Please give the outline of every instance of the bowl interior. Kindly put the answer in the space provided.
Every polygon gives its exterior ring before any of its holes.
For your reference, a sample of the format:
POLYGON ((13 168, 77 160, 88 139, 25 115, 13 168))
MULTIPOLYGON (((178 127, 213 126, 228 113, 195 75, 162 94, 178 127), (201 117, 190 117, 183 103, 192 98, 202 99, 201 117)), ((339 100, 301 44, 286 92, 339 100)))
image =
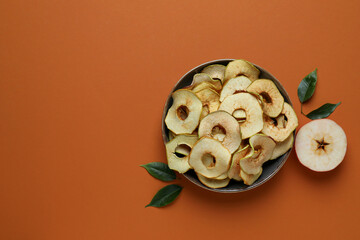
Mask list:
MULTIPOLYGON (((267 181, 277 173, 283 165, 288 157, 292 149, 289 150, 289 151, 278 158, 274 160, 268 161, 263 165, 263 172, 259 178, 255 183, 250 186, 248 186, 241 182, 231 180, 228 186, 224 188, 217 189, 213 189, 206 186, 201 183, 193 170, 187 171, 184 175, 188 180, 201 187, 208 190, 217 192, 228 193, 235 193, 244 191, 249 190, 261 185, 267 181)), ((209 65, 214 64, 221 64, 226 66, 230 61, 235 59, 219 59, 202 64, 198 66, 191 70, 182 77, 174 87, 169 95, 164 108, 162 119, 162 132, 164 143, 167 143, 169 140, 169 131, 164 121, 168 110, 171 107, 172 103, 171 93, 175 91, 191 84, 194 74, 200 73, 203 68, 209 65)), ((292 106, 291 101, 287 93, 283 87, 278 80, 267 71, 260 67, 255 64, 252 65, 256 66, 260 70, 260 74, 259 78, 263 78, 272 80, 276 85, 283 96, 285 101, 292 106)), ((294 133, 293 133, 295 138, 295 131, 294 133)))

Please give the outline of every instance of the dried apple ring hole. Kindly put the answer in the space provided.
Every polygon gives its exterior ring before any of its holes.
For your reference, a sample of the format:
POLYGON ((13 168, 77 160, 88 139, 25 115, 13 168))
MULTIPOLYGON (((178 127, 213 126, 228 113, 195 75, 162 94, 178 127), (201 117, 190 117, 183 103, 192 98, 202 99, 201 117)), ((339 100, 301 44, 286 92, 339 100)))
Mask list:
POLYGON ((246 111, 244 109, 240 108, 241 109, 236 109, 232 114, 233 117, 238 121, 246 121, 246 111))
POLYGON ((285 115, 284 116, 283 120, 284 124, 282 127, 278 122, 277 126, 275 125, 273 120, 269 117, 270 120, 265 119, 264 124, 264 126, 262 130, 263 133, 269 136, 277 142, 281 142, 285 140, 295 129, 298 125, 298 120, 296 116, 296 114, 293 109, 289 104, 285 102, 281 113, 277 120, 280 119, 281 115, 285 115))
POLYGON ((182 120, 184 120, 188 117, 189 113, 189 109, 184 105, 182 105, 178 107, 176 111, 177 113, 178 118, 182 120))
POLYGON ((266 103, 272 103, 272 99, 268 93, 266 92, 262 92, 258 95, 260 95, 266 103))
POLYGON ((189 155, 191 150, 191 147, 185 144, 179 144, 175 149, 175 153, 174 153, 177 157, 182 158, 183 158, 189 155))
POLYGON ((214 168, 216 164, 216 160, 214 156, 209 153, 205 153, 202 157, 201 159, 204 166, 209 169, 212 168, 214 168))
POLYGON ((198 130, 199 137, 207 136, 215 139, 221 142, 231 153, 235 152, 238 148, 240 144, 241 140, 240 129, 239 124, 235 118, 231 116, 228 112, 222 111, 217 111, 212 113, 211 113, 204 117, 202 121, 200 122, 198 130))
POLYGON ((254 154, 255 154, 259 155, 262 150, 263 149, 261 145, 258 145, 254 146, 254 154))
POLYGON ((226 135, 226 130, 223 126, 219 125, 217 125, 213 127, 211 131, 211 136, 215 139, 220 140, 218 141, 223 141, 226 135))

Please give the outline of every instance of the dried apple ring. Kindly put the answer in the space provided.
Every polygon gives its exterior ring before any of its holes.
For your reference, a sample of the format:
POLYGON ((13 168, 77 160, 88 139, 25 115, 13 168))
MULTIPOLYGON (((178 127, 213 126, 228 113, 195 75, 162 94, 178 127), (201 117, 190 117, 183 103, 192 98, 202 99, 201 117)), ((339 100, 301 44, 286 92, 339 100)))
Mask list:
POLYGON ((248 158, 244 158, 240 160, 240 164, 241 170, 245 172, 247 174, 253 175, 257 175, 261 170, 262 172, 262 165, 271 158, 274 149, 276 145, 276 144, 270 137, 260 134, 259 134, 252 136, 249 141, 251 147, 254 151, 254 152, 252 156, 248 158))
POLYGON ((193 80, 191 86, 195 87, 200 84, 204 82, 208 82, 212 84, 214 86, 216 91, 220 91, 222 88, 222 82, 219 80, 215 80, 211 78, 208 74, 202 73, 198 73, 193 76, 193 80))
POLYGON ((219 179, 207 178, 201 175, 202 174, 197 174, 197 176, 200 182, 206 186, 210 188, 217 189, 217 188, 221 188, 225 187, 229 184, 230 180, 229 178, 219 179))
POLYGON ((226 172, 227 172, 231 158, 231 154, 229 150, 223 146, 220 142, 214 139, 207 137, 203 137, 195 143, 190 153, 189 160, 189 165, 198 173, 205 177, 210 178, 214 178, 218 177, 226 172))
POLYGON ((165 119, 165 122, 169 130, 176 134, 191 134, 195 130, 199 123, 201 111, 202 111, 202 102, 192 91, 188 90, 181 89, 173 92, 172 96, 173 100, 173 104, 169 110, 165 119))
POLYGON ((241 142, 241 137, 239 124, 235 118, 231 116, 228 112, 222 111, 216 111, 209 114, 200 122, 198 132, 200 138, 204 136, 215 138, 214 134, 213 129, 217 127, 223 130, 224 137, 223 137, 222 141, 219 139, 226 148, 232 153, 238 149, 241 142))
POLYGON ((202 73, 208 74, 209 76, 215 80, 215 79, 219 79, 222 83, 224 79, 224 75, 226 67, 226 66, 218 64, 214 64, 206 67, 202 70, 202 73))
POLYGON ((259 173, 255 174, 248 174, 241 170, 240 172, 240 176, 244 183, 244 184, 248 185, 251 185, 261 176, 262 172, 262 168, 259 173))
POLYGON ((208 89, 204 89, 196 93, 197 96, 201 101, 203 105, 202 111, 200 117, 200 119, 202 119, 210 113, 215 111, 218 110, 219 106, 220 106, 219 95, 217 92, 211 89, 207 88, 208 89))
POLYGON ((247 92, 252 92, 258 94, 262 97, 263 101, 263 110, 265 114, 271 117, 277 117, 281 112, 283 108, 284 103, 284 99, 273 81, 266 79, 259 79, 255 81, 247 88, 247 92))
POLYGON ((240 164, 240 160, 246 157, 251 157, 254 151, 248 144, 247 146, 239 150, 233 154, 232 159, 231 165, 229 170, 228 171, 228 177, 237 181, 242 181, 242 179, 240 176, 240 170, 241 172, 240 164))
POLYGON ((230 79, 225 85, 224 85, 220 95, 220 100, 221 102, 227 97, 236 93, 243 92, 245 92, 248 86, 252 83, 250 79, 244 76, 240 76, 238 77, 230 79))
POLYGON ((241 60, 235 60, 230 62, 227 66, 225 70, 224 83, 233 78, 244 75, 244 76, 248 77, 251 81, 255 81, 259 77, 260 73, 260 71, 253 65, 247 61, 243 60, 239 59, 241 60))
POLYGON ((243 140, 261 131, 263 127, 263 112, 261 106, 256 98, 252 94, 241 92, 243 93, 238 93, 227 97, 220 105, 219 110, 223 110, 231 114, 235 111, 240 109, 245 111, 246 115, 246 120, 240 125, 241 135, 243 140))
POLYGON ((180 173, 184 173, 190 169, 192 169, 191 168, 188 162, 189 154, 193 145, 197 142, 198 138, 197 136, 191 135, 179 135, 167 143, 165 144, 168 163, 169 168, 177 171, 180 173))
POLYGON ((262 132, 267 135, 274 139, 277 142, 281 142, 288 138, 289 136, 295 129, 298 125, 298 120, 295 112, 291 106, 287 103, 285 101, 284 106, 282 112, 279 114, 283 114, 288 119, 285 123, 285 127, 279 126, 275 126, 274 122, 271 118, 265 117, 264 126, 262 132))

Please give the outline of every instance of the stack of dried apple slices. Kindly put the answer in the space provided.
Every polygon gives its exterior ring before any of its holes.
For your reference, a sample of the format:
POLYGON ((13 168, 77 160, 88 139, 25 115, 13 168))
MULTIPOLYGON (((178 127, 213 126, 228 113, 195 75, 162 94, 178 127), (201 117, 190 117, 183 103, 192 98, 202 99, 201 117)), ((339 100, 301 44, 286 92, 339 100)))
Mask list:
POLYGON ((251 185, 262 175, 262 166, 266 161, 275 159, 287 152, 292 147, 294 140, 292 133, 298 125, 298 119, 292 107, 286 102, 273 81, 266 79, 259 79, 260 71, 252 64, 244 60, 233 60, 227 66, 216 64, 205 67, 201 73, 195 74, 191 85, 172 93, 173 103, 166 116, 165 121, 166 125, 169 130, 170 141, 166 144, 166 149, 169 168, 184 173, 191 169, 195 171, 200 182, 211 188, 222 188, 227 186, 231 180, 242 181, 247 185, 251 185))

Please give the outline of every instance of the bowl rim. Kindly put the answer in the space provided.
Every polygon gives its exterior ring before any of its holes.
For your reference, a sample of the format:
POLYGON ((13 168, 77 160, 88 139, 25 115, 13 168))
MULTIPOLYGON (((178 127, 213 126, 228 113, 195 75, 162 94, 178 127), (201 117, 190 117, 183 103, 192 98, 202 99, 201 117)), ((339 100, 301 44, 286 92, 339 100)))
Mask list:
MULTIPOLYGON (((240 189, 232 189, 220 188, 216 189, 207 187, 198 180, 188 176, 188 172, 182 174, 185 178, 194 184, 202 188, 213 192, 224 193, 238 193, 248 191, 256 188, 262 185, 270 180, 283 166, 287 160, 293 149, 294 145, 294 140, 292 146, 285 154, 284 154, 278 158, 282 158, 279 165, 267 176, 262 180, 244 188, 240 189)), ((193 68, 184 74, 177 82, 172 89, 165 102, 163 110, 162 121, 162 133, 163 141, 165 145, 169 140, 166 131, 167 127, 165 123, 165 118, 167 114, 168 109, 170 108, 169 103, 171 100, 172 93, 177 90, 183 81, 191 74, 195 74, 200 71, 205 67, 209 65, 216 64, 220 64, 226 62, 228 63, 232 61, 238 59, 216 59, 201 64, 193 68)), ((275 84, 284 98, 285 102, 289 103, 293 107, 291 100, 287 92, 280 82, 270 72, 259 66, 253 63, 248 61, 250 63, 260 70, 260 72, 269 75, 271 79, 275 84)), ((295 139, 296 128, 292 133, 295 139)))

